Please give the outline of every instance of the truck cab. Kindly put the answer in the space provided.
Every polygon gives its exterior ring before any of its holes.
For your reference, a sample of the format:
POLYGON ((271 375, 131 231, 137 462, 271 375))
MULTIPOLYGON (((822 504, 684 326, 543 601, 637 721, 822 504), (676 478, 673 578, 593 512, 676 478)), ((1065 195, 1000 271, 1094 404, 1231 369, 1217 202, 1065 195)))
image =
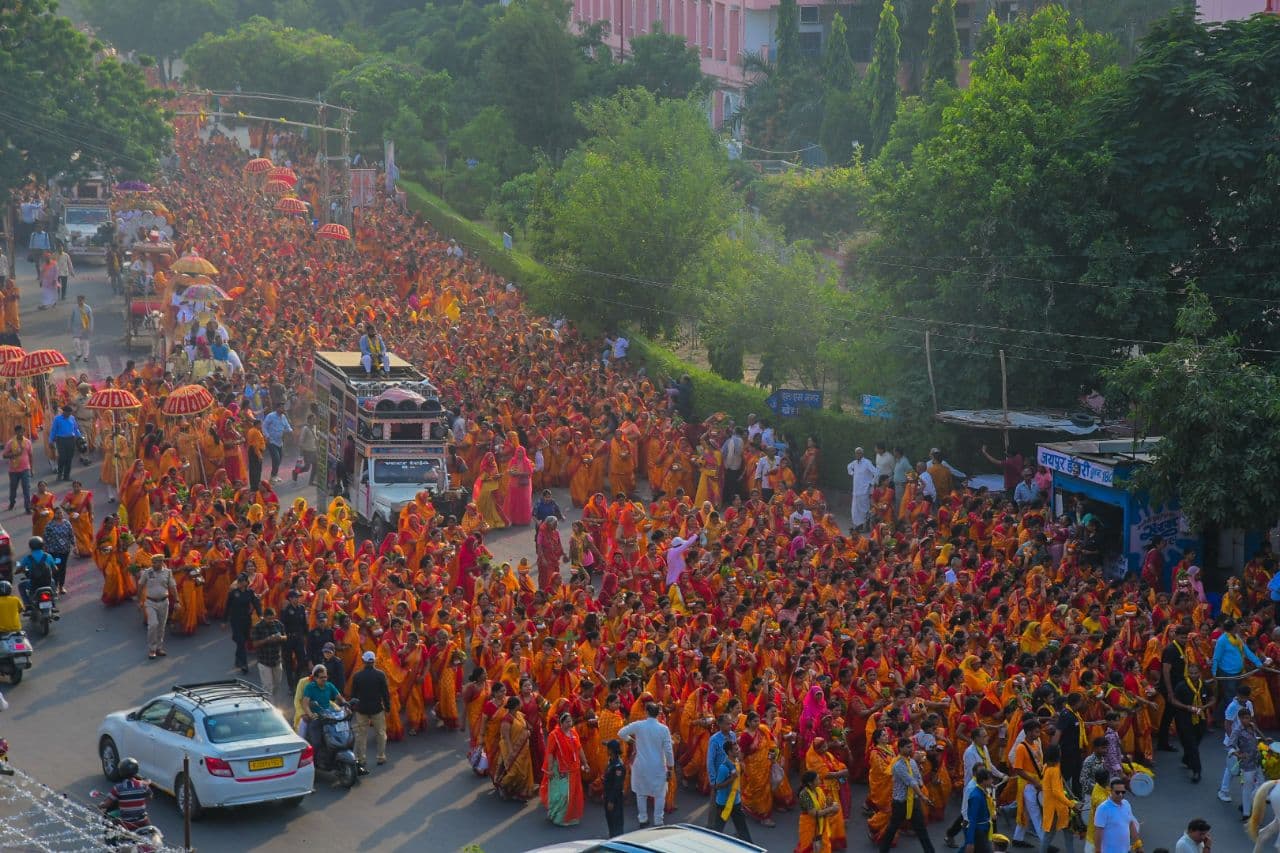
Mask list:
POLYGON ((105 259, 108 247, 114 236, 114 222, 110 208, 109 185, 105 177, 97 174, 78 181, 55 185, 54 205, 57 215, 56 238, 63 243, 74 260, 89 258, 105 259))
POLYGON ((325 352, 316 353, 316 399, 321 419, 317 432, 323 446, 317 449, 322 506, 339 494, 351 505, 358 522, 368 527, 376 541, 396 528, 400 511, 422 491, 435 495, 448 488, 446 445, 448 434, 447 417, 436 390, 425 375, 399 357, 392 354, 390 373, 369 375, 364 372, 358 352, 325 352))

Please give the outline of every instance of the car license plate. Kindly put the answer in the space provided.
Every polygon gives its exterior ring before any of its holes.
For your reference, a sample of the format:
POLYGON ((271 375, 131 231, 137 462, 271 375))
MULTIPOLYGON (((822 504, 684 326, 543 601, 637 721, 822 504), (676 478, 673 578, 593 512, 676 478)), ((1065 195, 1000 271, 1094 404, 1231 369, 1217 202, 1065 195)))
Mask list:
POLYGON ((282 756, 276 756, 278 757, 264 758, 250 761, 248 765, 250 771, 257 771, 282 768, 284 764, 284 760, 282 756))

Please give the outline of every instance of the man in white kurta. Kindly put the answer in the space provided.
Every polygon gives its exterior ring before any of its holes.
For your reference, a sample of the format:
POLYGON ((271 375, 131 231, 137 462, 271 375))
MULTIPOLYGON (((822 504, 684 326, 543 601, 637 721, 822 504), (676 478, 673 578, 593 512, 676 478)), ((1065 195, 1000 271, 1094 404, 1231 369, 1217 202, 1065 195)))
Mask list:
POLYGON ((631 770, 631 787, 636 796, 638 811, 638 823, 642 825, 648 823, 648 799, 653 798, 653 822, 655 826, 663 824, 663 816, 669 778, 675 767, 672 738, 669 728, 657 719, 661 708, 653 702, 646 706, 648 718, 624 725, 618 732, 618 740, 633 742, 636 751, 631 770))
POLYGON ((854 453, 854 460, 847 465, 847 472, 852 478, 852 499, 851 520, 854 528, 863 528, 867 523, 871 506, 871 493, 877 478, 877 466, 866 458, 862 447, 857 447, 854 453))

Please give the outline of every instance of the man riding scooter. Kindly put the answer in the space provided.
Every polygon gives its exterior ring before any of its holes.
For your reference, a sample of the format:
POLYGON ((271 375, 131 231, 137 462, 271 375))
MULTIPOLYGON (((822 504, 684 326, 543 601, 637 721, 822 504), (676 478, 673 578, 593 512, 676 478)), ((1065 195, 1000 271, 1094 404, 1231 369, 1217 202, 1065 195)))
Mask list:
MULTIPOLYGON (((15 575, 25 574, 25 578, 18 584, 24 606, 28 609, 32 607, 32 592, 44 588, 54 590, 54 570, 56 566, 55 558, 43 550, 44 546, 43 538, 37 536, 29 540, 30 554, 19 562, 15 575)), ((56 596, 53 604, 56 610, 56 596)))
POLYGON ((99 807, 101 811, 114 817, 122 828, 134 832, 150 826, 147 808, 147 801, 152 794, 147 780, 138 777, 139 764, 133 757, 126 757, 119 762, 118 771, 121 779, 114 784, 99 807))

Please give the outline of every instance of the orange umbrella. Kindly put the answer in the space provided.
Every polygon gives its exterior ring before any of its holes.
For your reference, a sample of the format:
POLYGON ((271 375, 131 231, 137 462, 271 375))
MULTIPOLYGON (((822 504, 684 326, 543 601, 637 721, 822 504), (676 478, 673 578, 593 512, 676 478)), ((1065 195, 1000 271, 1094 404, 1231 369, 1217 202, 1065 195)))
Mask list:
POLYGON ((179 387, 169 394, 162 406, 162 413, 171 416, 187 416, 199 414, 211 408, 214 402, 212 395, 205 386, 190 384, 179 387))
POLYGON ((286 181, 272 179, 267 182, 264 189, 267 193, 274 194, 282 194, 289 191, 292 187, 286 181))
POLYGON ((69 362, 61 352, 51 349, 32 351, 11 364, 17 363, 16 376, 23 377, 40 375, 51 373, 55 368, 69 366, 69 362))
POLYGON ((26 351, 22 347, 11 345, 0 345, 0 364, 19 359, 26 355, 26 351))
POLYGON ((273 167, 273 163, 269 158, 262 157, 252 159, 245 164, 243 171, 247 173, 255 174, 270 171, 273 167))
POLYGON ((137 409, 142 405, 135 395, 125 389, 117 388, 104 388, 94 392, 86 403, 86 407, 91 409, 115 411, 137 409))
POLYGON ((21 359, 13 359, 0 364, 0 378, 19 378, 21 374, 18 372, 21 359))
POLYGON ((295 197, 287 197, 279 200, 275 205, 274 209, 279 212, 294 214, 305 214, 307 211, 307 206, 305 202, 295 197))
POLYGON ((292 169, 285 166, 279 166, 270 170, 267 175, 269 181, 280 180, 292 187, 298 182, 298 178, 292 169))
POLYGON ((316 233, 319 238, 345 241, 352 239, 349 230, 343 225, 336 223, 329 223, 319 228, 316 233))
POLYGON ((178 259, 171 267, 173 271, 184 274, 217 275, 219 271, 210 261, 196 254, 190 254, 178 259))

